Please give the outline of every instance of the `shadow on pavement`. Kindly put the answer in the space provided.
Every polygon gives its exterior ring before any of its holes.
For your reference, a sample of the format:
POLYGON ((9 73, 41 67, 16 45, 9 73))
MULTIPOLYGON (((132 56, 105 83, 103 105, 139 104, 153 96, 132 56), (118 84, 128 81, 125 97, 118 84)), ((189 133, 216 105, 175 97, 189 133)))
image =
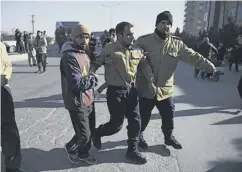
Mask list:
MULTIPOLYGON (((54 95, 46 97, 42 97, 38 98, 27 99, 23 101, 19 102, 14 102, 15 108, 53 108, 64 107, 63 99, 62 94, 58 94, 60 95, 54 95)), ((102 93, 99 100, 95 100, 95 103, 103 103, 107 101, 105 97, 102 93)))
MULTIPOLYGON (((34 71, 20 71, 22 72, 18 71, 14 71, 11 73, 16 74, 36 74, 36 71, 32 72, 34 71)), ((37 69, 36 68, 36 70, 37 70, 37 69)))
POLYGON ((238 124, 242 124, 242 116, 237 116, 239 117, 236 117, 229 119, 216 123, 212 124, 213 125, 227 125, 238 124))
MULTIPOLYGON (((31 68, 29 69, 36 68, 37 71, 37 66, 34 66, 30 67, 29 64, 25 64, 21 63, 22 64, 14 64, 11 66, 16 67, 28 67, 31 68)), ((58 65, 53 65, 47 64, 47 67, 59 67, 59 63, 58 65)))
POLYGON ((199 77, 197 79, 193 77, 194 69, 189 66, 184 64, 185 63, 180 63, 177 70, 175 74, 175 84, 179 90, 183 91, 183 95, 176 96, 174 93, 175 99, 175 103, 185 103, 200 107, 206 107, 210 106, 215 107, 229 107, 234 106, 232 107, 240 108, 240 103, 241 101, 238 93, 237 92, 237 85, 240 78, 242 74, 236 75, 232 74, 225 68, 226 75, 222 76, 220 81, 216 82, 213 81, 203 80, 199 77))
MULTIPOLYGON (((167 146, 163 145, 156 145, 154 146, 149 146, 147 150, 144 150, 140 149, 141 152, 151 152, 155 153, 164 157, 166 157, 170 156, 170 150, 165 147, 167 146)), ((127 146, 127 141, 125 140, 121 141, 119 141, 115 142, 109 141, 102 144, 102 150, 116 148, 114 147, 121 146, 127 146)), ((107 152, 109 152, 108 150, 107 152)))
POLYGON ((213 168, 206 172, 241 172, 242 170, 242 162, 235 162, 229 161, 226 161, 222 162, 218 162, 216 163, 216 167, 213 168))
MULTIPOLYGON (((85 163, 81 163, 81 164, 77 166, 73 165, 68 161, 67 154, 64 148, 55 148, 49 151, 45 151, 38 149, 32 148, 28 148, 26 149, 22 149, 22 153, 23 159, 22 165, 23 169, 27 170, 28 171, 35 172, 55 170, 71 169, 73 168, 89 166, 85 163)), ((99 151, 93 150, 90 151, 90 154, 95 157, 98 161, 98 164, 107 163, 127 163, 132 164, 134 163, 129 161, 125 159, 126 149, 114 149, 110 150, 110 146, 111 147, 113 148, 117 146, 121 146, 127 143, 125 142, 127 141, 120 141, 118 142, 109 142, 103 143, 103 149, 99 151), (105 150, 105 149, 109 149, 109 150, 105 150)), ((170 156, 170 150, 168 149, 163 145, 156 145, 154 146, 150 146, 146 152, 151 152, 166 157, 170 156)))
POLYGON ((27 99, 23 101, 19 102, 14 102, 15 108, 55 108, 64 107, 62 95, 60 94, 56 95, 54 95, 46 97, 37 98, 27 99))
MULTIPOLYGON (((180 110, 175 112, 175 117, 181 117, 190 116, 207 115, 214 113, 221 113, 234 115, 238 115, 241 111, 230 111, 226 110, 225 106, 224 108, 218 108, 202 109, 196 109, 180 110)), ((160 119, 161 117, 159 113, 154 113, 156 114, 152 114, 151 119, 155 120, 156 119, 160 119)), ((231 110, 231 107, 230 108, 231 110)))
MULTIPOLYGON (((242 170, 242 159, 241 161, 235 160, 220 160, 222 161, 218 161, 210 162, 214 167, 211 169, 206 172, 241 172, 242 170)), ((241 158, 242 156, 242 138, 240 138, 232 140, 232 143, 239 154, 238 154, 241 158)))

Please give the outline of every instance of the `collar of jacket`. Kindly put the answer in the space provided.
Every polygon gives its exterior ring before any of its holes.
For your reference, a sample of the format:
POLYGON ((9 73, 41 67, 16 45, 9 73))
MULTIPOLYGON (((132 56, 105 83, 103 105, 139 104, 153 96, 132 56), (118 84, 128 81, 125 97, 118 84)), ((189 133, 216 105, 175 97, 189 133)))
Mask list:
POLYGON ((169 36, 164 40, 159 37, 157 33, 154 32, 153 35, 155 39, 156 40, 161 43, 167 43, 171 38, 171 36, 169 36))

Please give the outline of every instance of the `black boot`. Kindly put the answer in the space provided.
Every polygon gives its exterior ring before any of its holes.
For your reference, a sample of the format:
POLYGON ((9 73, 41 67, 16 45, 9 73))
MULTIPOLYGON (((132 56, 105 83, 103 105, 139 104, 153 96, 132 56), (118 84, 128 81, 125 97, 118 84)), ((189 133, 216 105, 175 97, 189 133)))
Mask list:
POLYGON ((93 130, 92 139, 92 141, 95 148, 96 146, 96 149, 101 149, 102 145, 101 141, 101 137, 99 133, 99 131, 98 131, 101 126, 99 126, 99 128, 93 130))
POLYGON ((141 148, 146 150, 147 148, 148 150, 148 145, 146 141, 144 140, 143 133, 141 133, 140 136, 140 138, 138 146, 141 148))
POLYGON ((172 134, 172 131, 163 131, 165 137, 164 141, 165 139, 165 143, 167 146, 171 146, 176 149, 182 149, 182 145, 178 142, 172 134))
POLYGON ((147 161, 146 157, 144 157, 141 153, 136 150, 134 151, 129 151, 129 149, 126 153, 126 158, 129 160, 134 161, 134 162, 139 164, 143 164, 147 163, 147 161))
POLYGON ((38 74, 41 74, 42 73, 41 69, 37 69, 39 70, 35 72, 38 74))

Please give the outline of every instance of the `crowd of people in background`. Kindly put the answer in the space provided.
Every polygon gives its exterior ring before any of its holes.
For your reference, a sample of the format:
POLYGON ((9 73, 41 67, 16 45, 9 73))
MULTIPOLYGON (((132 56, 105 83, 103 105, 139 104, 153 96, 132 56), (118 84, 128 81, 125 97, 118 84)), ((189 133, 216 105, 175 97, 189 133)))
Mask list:
POLYGON ((184 30, 181 34, 178 27, 176 30, 175 35, 181 38, 188 47, 198 50, 200 45, 204 45, 204 38, 206 37, 210 39, 209 43, 211 43, 216 47, 217 51, 218 52, 213 51, 209 52, 209 57, 211 57, 216 56, 216 60, 223 63, 229 65, 229 70, 232 71, 232 67, 234 63, 235 65, 235 71, 238 72, 239 70, 239 65, 242 61, 242 58, 240 54, 242 54, 241 38, 242 32, 242 27, 235 24, 234 20, 232 18, 228 18, 228 23, 226 24, 222 27, 218 29, 214 28, 211 28, 207 30, 201 30, 197 36, 191 35, 188 32, 187 34, 184 30))
POLYGON ((46 63, 47 57, 47 45, 48 45, 46 37, 46 31, 37 31, 36 38, 33 33, 27 33, 25 30, 22 35, 21 31, 18 29, 16 29, 15 32, 16 47, 16 51, 20 54, 28 54, 28 61, 30 66, 38 66, 38 69, 36 73, 41 73, 46 71, 46 67, 47 61, 46 63))
POLYGON ((61 48, 64 43, 70 40, 70 37, 71 29, 67 29, 61 26, 59 27, 55 30, 55 40, 59 47, 59 53, 61 50, 61 48))
MULTIPOLYGON (((96 36, 92 33, 91 32, 90 47, 93 51, 94 49, 94 47, 97 46, 102 46, 103 49, 107 43, 114 42, 115 40, 115 30, 114 28, 110 28, 109 31, 105 30, 104 30, 103 34, 100 38, 94 37, 96 36)), ((71 31, 71 29, 65 28, 61 26, 55 30, 55 38, 56 44, 57 44, 59 48, 59 53, 61 50, 62 45, 66 42, 71 41, 70 37, 71 31)))

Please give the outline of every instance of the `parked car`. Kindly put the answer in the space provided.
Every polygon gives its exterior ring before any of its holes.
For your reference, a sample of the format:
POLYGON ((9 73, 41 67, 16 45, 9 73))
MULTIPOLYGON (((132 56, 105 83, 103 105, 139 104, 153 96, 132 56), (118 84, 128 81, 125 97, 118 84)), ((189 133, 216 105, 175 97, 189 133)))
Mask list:
POLYGON ((12 53, 16 52, 16 41, 1 41, 5 44, 6 48, 6 49, 8 53, 12 53))

